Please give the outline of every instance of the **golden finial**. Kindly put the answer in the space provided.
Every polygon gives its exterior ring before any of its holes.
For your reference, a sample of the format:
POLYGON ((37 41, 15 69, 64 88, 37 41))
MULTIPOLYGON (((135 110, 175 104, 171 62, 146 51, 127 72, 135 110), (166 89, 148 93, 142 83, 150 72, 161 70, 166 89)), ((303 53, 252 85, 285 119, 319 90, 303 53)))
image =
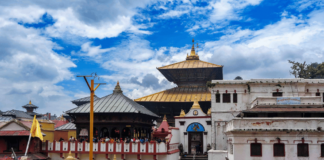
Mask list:
POLYGON ((63 115, 62 113, 60 120, 63 121, 64 119, 63 115))
POLYGON ((167 121, 166 115, 164 115, 163 121, 167 121))
POLYGON ((74 160, 76 159, 72 156, 71 151, 69 151, 69 155, 68 156, 65 160, 74 160))
POLYGON ((179 116, 180 117, 184 117, 185 115, 185 113, 183 109, 182 108, 179 116))
MULTIPOLYGON (((187 55, 186 61, 187 60, 199 60, 199 57, 196 53, 195 48, 194 39, 192 39, 193 44, 192 45, 191 52, 189 56, 187 55)), ((197 47, 199 47, 198 44, 197 42, 197 47)))
POLYGON ((122 93, 123 91, 122 92, 121 88, 119 84, 119 82, 118 80, 114 90, 113 89, 113 93, 122 93))
POLYGON ((207 114, 209 117, 211 114, 211 108, 209 108, 207 114))
POLYGON ((32 104, 30 99, 29 104, 32 104))
POLYGON ((196 98, 195 96, 194 103, 191 109, 201 109, 197 99, 197 96, 196 98))
POLYGON ((192 40, 193 44, 194 42, 194 37, 192 40))

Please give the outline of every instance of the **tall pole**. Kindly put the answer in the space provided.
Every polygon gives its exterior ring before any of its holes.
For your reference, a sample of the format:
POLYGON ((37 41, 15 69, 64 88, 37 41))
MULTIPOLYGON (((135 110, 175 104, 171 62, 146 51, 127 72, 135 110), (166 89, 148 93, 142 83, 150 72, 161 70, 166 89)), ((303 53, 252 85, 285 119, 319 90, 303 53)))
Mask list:
POLYGON ((91 82, 90 91, 91 92, 90 99, 90 147, 89 156, 89 160, 93 160, 93 115, 94 117, 93 112, 93 105, 94 89, 94 81, 92 78, 91 82))
MULTIPOLYGON (((93 111, 94 105, 93 107, 94 99, 94 93, 97 88, 102 84, 106 84, 104 83, 96 83, 97 85, 94 89, 94 79, 92 79, 90 85, 89 84, 86 77, 93 77, 92 75, 88 75, 86 76, 76 76, 79 77, 83 77, 86 82, 88 87, 90 91, 90 121, 89 119, 90 126, 90 130, 89 141, 90 145, 89 154, 89 160, 93 160, 93 127, 94 129, 93 123, 94 115, 93 111)), ((94 78, 97 77, 96 73, 94 78)))

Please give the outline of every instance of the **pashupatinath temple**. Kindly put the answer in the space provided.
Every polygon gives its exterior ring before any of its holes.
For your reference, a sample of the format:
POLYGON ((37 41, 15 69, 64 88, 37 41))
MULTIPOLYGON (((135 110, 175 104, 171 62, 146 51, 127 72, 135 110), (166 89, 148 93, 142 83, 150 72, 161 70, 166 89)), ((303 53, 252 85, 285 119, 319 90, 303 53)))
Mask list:
MULTIPOLYGON (((187 55, 186 60, 157 68, 165 77, 169 81, 175 83, 177 87, 156 93, 136 99, 134 100, 138 103, 144 106, 161 117, 163 117, 163 115, 167 115, 168 121, 171 126, 174 126, 174 116, 178 116, 182 109, 187 113, 190 109, 196 96, 202 109, 206 114, 211 105, 211 93, 206 86, 206 82, 213 80, 223 80, 223 66, 203 61, 200 60, 198 54, 196 53, 194 43, 192 46, 190 55, 187 55)), ((162 118, 158 118, 158 122, 162 122, 162 118)))

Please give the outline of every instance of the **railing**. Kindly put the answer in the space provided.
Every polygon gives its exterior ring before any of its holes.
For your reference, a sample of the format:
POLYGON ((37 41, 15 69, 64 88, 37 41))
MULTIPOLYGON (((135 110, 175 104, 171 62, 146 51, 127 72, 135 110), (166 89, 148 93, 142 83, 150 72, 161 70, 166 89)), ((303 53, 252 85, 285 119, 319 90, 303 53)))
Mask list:
MULTIPOLYGON (((97 143, 93 143, 93 152, 99 154, 142 154, 155 155, 168 154, 168 151, 173 151, 177 149, 176 146, 179 144, 171 144, 162 142, 160 143, 155 142, 135 143, 131 143, 133 142, 127 143, 123 142, 119 143, 113 142, 114 143, 106 142, 101 142, 97 143)), ((53 153, 67 153, 70 151, 73 153, 89 153, 90 143, 84 142, 66 142, 62 141, 60 142, 56 141, 52 142, 47 141, 42 143, 42 152, 53 153)))

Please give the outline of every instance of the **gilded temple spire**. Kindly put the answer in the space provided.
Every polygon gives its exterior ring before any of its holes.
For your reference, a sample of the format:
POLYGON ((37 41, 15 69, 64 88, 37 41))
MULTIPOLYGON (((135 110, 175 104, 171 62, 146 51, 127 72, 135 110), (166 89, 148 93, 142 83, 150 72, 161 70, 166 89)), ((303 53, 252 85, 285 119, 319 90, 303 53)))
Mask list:
POLYGON ((192 45, 191 52, 189 56, 187 55, 186 61, 187 60, 199 60, 199 56, 196 54, 195 49, 194 39, 192 39, 192 43, 194 43, 192 45))

